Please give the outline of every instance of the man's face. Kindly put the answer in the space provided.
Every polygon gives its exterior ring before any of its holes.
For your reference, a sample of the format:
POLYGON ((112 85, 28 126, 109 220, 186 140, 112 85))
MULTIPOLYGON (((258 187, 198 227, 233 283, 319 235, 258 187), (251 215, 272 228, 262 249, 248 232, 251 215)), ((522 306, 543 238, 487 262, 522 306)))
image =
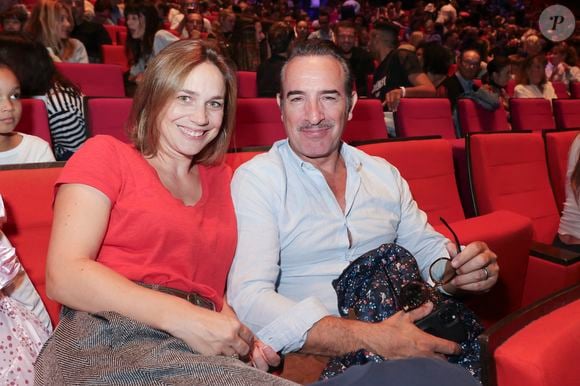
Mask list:
POLYGON ((186 28, 189 34, 190 34, 195 30, 199 31, 200 33, 203 29, 203 19, 201 15, 197 13, 190 13, 186 15, 186 28))
POLYGON ((22 28, 22 24, 18 19, 14 18, 8 18, 3 20, 3 30, 9 32, 21 32, 22 28))
POLYGON ((460 73, 462 77, 468 80, 472 80, 476 77, 480 70, 480 58, 479 54, 475 51, 470 50, 464 52, 459 63, 458 68, 460 73))
POLYGON ((369 34, 368 51, 376 58, 380 57, 379 56, 378 43, 379 35, 378 37, 378 32, 373 30, 369 34))
POLYGON ((329 27, 329 21, 328 16, 323 15, 325 16, 319 16, 319 23, 320 29, 324 31, 328 31, 329 27))
POLYGON ((309 29, 308 31, 308 25, 306 21, 299 21, 297 24, 296 28, 297 34, 298 32, 299 37, 304 37, 308 36, 309 29))
MULTIPOLYGON (((347 110, 347 95, 345 91, 345 74, 338 60, 330 56, 308 56, 294 58, 288 63, 282 79, 282 86, 283 94, 277 98, 281 109, 283 121, 290 145, 300 158, 306 161, 323 161, 337 153, 340 145, 342 132, 346 123, 352 117, 351 110, 347 110)), ((352 107, 356 101, 357 96, 353 95, 352 107)))
POLYGON ((356 36, 354 28, 349 28, 339 27, 337 35, 337 44, 340 49, 343 53, 347 54, 351 52, 354 46, 356 36))

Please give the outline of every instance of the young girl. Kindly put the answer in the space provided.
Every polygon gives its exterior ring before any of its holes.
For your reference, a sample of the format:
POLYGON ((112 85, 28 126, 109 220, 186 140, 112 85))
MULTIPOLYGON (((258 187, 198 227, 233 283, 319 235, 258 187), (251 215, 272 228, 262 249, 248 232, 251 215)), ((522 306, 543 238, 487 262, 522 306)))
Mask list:
POLYGON ((0 61, 0 165, 5 164, 31 163, 40 162, 49 162, 55 160, 49 144, 45 141, 39 138, 34 136, 16 132, 14 130, 20 120, 22 109, 20 98, 20 84, 14 72, 4 63, 0 61))

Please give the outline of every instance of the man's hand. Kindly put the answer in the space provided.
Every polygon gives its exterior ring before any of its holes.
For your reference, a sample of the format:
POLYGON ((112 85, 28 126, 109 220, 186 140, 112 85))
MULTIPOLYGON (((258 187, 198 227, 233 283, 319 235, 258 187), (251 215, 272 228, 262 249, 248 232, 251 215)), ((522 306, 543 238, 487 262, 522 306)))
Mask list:
POLYGON ((499 267, 496 254, 490 250, 486 243, 479 241, 468 244, 460 253, 457 253, 455 245, 450 242, 447 246, 447 250, 452 258, 451 263, 452 267, 456 270, 457 276, 452 279, 450 283, 444 286, 445 290, 450 293, 454 293, 459 290, 473 292, 487 292, 494 286, 498 279, 499 273, 499 267))
POLYGON ((396 112, 401 98, 402 96, 402 90, 399 88, 391 90, 387 93, 385 97, 385 101, 383 102, 383 106, 387 106, 388 110, 392 112, 396 112))

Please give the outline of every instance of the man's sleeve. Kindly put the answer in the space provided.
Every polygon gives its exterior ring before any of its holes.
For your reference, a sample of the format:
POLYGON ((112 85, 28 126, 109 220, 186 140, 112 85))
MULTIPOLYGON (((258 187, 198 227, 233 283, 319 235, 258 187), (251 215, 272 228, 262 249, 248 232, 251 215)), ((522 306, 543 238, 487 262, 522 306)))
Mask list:
POLYGON ((236 254, 228 278, 227 300, 236 312, 241 321, 254 331, 260 339, 277 351, 285 353, 299 350, 305 342, 308 330, 319 320, 330 313, 322 303, 314 296, 298 302, 276 293, 277 283, 280 279, 280 246, 278 226, 279 209, 283 193, 274 188, 271 180, 259 177, 244 167, 237 170, 232 182, 232 193, 238 224, 238 242, 236 254))

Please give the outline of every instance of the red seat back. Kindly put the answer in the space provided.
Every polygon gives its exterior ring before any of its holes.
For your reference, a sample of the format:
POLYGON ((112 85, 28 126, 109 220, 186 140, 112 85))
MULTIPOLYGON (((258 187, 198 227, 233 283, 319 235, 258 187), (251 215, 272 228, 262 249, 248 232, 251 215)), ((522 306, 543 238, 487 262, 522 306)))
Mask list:
POLYGON ((127 130, 127 122, 131 109, 133 100, 130 98, 92 98, 87 101, 88 128, 92 135, 110 135, 126 143, 130 142, 127 130))
POLYGON ((510 129, 507 119, 507 112, 501 107, 492 112, 484 109, 478 105, 471 99, 459 99, 457 106, 461 130, 463 135, 470 133, 500 131, 505 131, 510 129))
POLYGON ((257 98, 258 95, 257 91, 257 87, 256 72, 250 71, 238 71, 236 72, 238 87, 238 98, 257 98))
POLYGON ((573 98, 580 99, 580 82, 571 82, 569 85, 571 97, 573 98))
POLYGON ((117 29, 115 25, 105 24, 103 24, 103 26, 111 39, 111 44, 116 45, 117 45, 117 29))
POLYGON ((361 141, 375 139, 387 139, 387 130, 384 120, 384 116, 381 102, 376 99, 359 99, 353 110, 352 118, 346 125, 342 137, 345 142, 361 141))
POLYGON ((403 98, 400 102, 395 115, 395 120, 397 135, 401 137, 409 137, 439 135, 443 138, 450 139, 455 139, 456 135, 452 117, 450 103, 447 98, 403 98))
POLYGON ((532 220, 534 231, 534 240, 551 244, 557 230, 560 218, 551 187, 548 173, 543 140, 542 136, 535 133, 523 133, 513 132, 472 135, 468 137, 467 148, 470 170, 471 184, 476 206, 480 215, 499 210, 509 210, 528 217, 532 220))
POLYGON ((230 144, 230 148, 238 148, 254 146, 271 146, 275 141, 286 138, 285 132, 281 118, 281 114, 275 98, 241 98, 237 100, 237 106, 235 128, 230 144))
POLYGON ((129 70, 129 64, 127 56, 126 57, 125 47, 120 45, 101 45, 102 56, 103 60, 103 64, 117 65, 121 67, 122 72, 125 72, 129 70))
POLYGON ((511 121, 513 130, 532 130, 555 129, 555 124, 550 101, 542 98, 511 98, 510 103, 511 121))
POLYGON ((445 139, 419 139, 417 140, 389 141, 362 145, 357 148, 368 154, 380 157, 385 159, 396 167, 407 181, 415 199, 419 207, 427 213, 429 223, 436 225, 441 223, 439 217, 441 216, 449 222, 464 220, 464 214, 459 197, 455 177, 451 144, 445 139))
POLYGON ((557 99, 553 100, 554 118, 555 116, 556 127, 559 129, 563 129, 580 128, 580 99, 569 99, 567 100, 557 99))
POLYGON ((22 107, 22 112, 20 121, 15 130, 16 131, 37 136, 43 139, 49 143, 51 143, 51 137, 46 107, 43 101, 38 99, 21 99, 22 107))
POLYGON ((512 79, 509 79, 506 88, 507 94, 508 92, 509 97, 513 97, 516 84, 516 81, 512 79))
POLYGON ((264 153, 267 149, 261 150, 254 150, 234 152, 230 152, 226 153, 225 163, 229 165, 234 172, 239 166, 248 161, 252 159, 256 155, 264 153))
POLYGON ((568 91, 568 87, 566 83, 562 82, 552 82, 553 87, 558 99, 566 99, 570 98, 570 95, 568 91))
POLYGON ((121 67, 119 65, 105 64, 95 64, 73 63, 60 62, 55 64, 58 71, 72 82, 79 86, 84 95, 90 97, 124 97, 125 95, 123 76, 121 67))
POLYGON ((565 192, 567 168, 569 151, 572 143, 576 137, 580 132, 580 130, 568 130, 564 131, 548 131, 544 133, 545 141, 547 161, 551 184, 558 208, 560 214, 562 211, 566 196, 565 192))
POLYGON ((0 170, 0 191, 6 207, 7 222, 3 227, 4 232, 16 249, 19 258, 45 305, 54 325, 57 324, 60 305, 47 297, 45 275, 46 259, 52 222, 53 186, 62 169, 63 163, 51 163, 49 168, 47 164, 25 165, 19 165, 9 169, 0 170))

